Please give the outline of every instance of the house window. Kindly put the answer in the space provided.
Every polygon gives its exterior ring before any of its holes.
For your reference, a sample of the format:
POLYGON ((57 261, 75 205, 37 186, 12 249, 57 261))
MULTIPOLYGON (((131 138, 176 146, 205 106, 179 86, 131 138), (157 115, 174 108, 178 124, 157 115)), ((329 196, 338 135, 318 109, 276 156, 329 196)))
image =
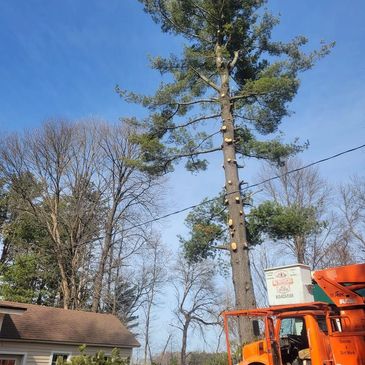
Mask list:
POLYGON ((8 354, 0 353, 0 365, 20 365, 24 363, 24 359, 25 353, 24 355, 16 354, 8 354))
POLYGON ((0 359, 0 365, 14 365, 16 364, 16 360, 14 359, 0 359))
MULTIPOLYGON (((51 365, 55 365, 57 364, 57 360, 58 358, 62 358, 65 361, 69 358, 70 354, 68 353, 54 353, 53 352, 52 357, 51 365)), ((2 365, 1 363, 0 365, 2 365)))

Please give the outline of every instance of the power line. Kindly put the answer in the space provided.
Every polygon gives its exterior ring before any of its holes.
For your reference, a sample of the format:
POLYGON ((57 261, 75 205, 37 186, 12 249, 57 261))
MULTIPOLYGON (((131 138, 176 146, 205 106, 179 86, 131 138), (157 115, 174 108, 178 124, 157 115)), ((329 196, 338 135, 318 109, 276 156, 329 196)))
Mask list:
POLYGON ((288 171, 285 173, 281 175, 275 176, 262 181, 245 187, 244 189, 246 189, 259 186, 266 183, 274 180, 279 179, 295 172, 297 172, 316 165, 327 161, 336 158, 340 156, 360 149, 365 147, 365 144, 358 146, 336 154, 308 164, 304 166, 288 171))
MULTIPOLYGON (((322 159, 316 161, 295 169, 288 171, 284 174, 278 175, 250 185, 245 186, 242 190, 247 190, 251 188, 259 186, 271 181, 279 179, 288 175, 308 168, 316 165, 333 159, 348 153, 350 153, 365 147, 365 144, 349 149, 322 159)), ((128 230, 133 229, 148 224, 167 218, 171 216, 176 215, 195 208, 200 206, 220 199, 220 197, 214 197, 216 198, 209 199, 204 201, 169 213, 146 221, 132 226, 125 229, 128 230)), ((240 191, 236 191, 229 193, 225 196, 238 193, 240 191)))

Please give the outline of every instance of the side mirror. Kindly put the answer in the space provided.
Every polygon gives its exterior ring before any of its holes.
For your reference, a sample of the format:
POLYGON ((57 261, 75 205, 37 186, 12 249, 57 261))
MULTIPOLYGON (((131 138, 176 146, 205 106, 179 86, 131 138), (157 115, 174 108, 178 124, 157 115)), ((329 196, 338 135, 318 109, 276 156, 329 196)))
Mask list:
POLYGON ((252 322, 253 328, 253 332, 255 336, 255 337, 259 337, 261 335, 259 325, 259 321, 257 320, 253 320, 252 322))

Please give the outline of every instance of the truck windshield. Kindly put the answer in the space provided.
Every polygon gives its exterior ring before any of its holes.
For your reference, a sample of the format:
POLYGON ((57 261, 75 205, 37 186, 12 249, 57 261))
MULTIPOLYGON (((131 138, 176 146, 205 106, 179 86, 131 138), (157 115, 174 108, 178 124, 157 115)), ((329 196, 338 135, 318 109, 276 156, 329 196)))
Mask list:
POLYGON ((280 333, 280 337, 286 337, 289 335, 301 335, 303 329, 304 323, 304 322, 303 318, 297 317, 294 317, 290 318, 286 318, 282 319, 281 324, 280 333))

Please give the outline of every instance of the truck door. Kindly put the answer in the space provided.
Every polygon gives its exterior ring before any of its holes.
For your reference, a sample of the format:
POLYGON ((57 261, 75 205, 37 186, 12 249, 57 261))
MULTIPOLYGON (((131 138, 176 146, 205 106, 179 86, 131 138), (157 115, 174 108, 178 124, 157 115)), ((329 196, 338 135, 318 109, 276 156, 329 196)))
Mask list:
POLYGON ((294 361, 303 360, 303 356, 305 355, 305 359, 310 358, 310 353, 309 344, 304 317, 300 316, 294 317, 285 317, 280 320, 280 331, 279 335, 280 339, 280 353, 282 360, 284 364, 289 363, 293 363, 294 361))
POLYGON ((273 319, 270 317, 266 317, 265 320, 265 335, 267 343, 268 354, 269 362, 270 365, 281 365, 281 361, 279 348, 279 344, 275 336, 275 332, 274 323, 273 319))

